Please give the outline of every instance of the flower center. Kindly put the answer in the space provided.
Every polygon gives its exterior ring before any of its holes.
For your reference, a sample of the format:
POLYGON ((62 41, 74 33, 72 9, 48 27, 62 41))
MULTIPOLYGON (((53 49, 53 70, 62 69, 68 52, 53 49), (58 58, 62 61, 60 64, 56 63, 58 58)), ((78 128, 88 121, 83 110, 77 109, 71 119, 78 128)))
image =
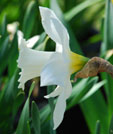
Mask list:
POLYGON ((88 62, 89 59, 85 57, 80 55, 73 52, 70 52, 70 60, 71 58, 70 68, 71 74, 78 71, 82 69, 84 65, 88 62))

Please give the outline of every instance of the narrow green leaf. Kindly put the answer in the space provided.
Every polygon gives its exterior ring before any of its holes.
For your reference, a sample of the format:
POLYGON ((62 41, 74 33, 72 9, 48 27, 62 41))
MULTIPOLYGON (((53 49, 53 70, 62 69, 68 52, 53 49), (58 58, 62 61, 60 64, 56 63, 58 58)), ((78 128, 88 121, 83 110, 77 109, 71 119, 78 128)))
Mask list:
POLYGON ((113 115, 110 123, 109 134, 113 134, 113 115))
POLYGON ((13 106, 13 115, 12 113, 13 117, 14 119, 15 117, 15 116, 19 108, 22 104, 24 101, 25 93, 23 92, 19 92, 16 98, 15 99, 13 106))
POLYGON ((96 125, 95 134, 100 134, 100 123, 99 119, 96 123, 96 125))
POLYGON ((90 131, 92 133, 94 133, 95 129, 95 125, 97 120, 100 120, 101 124, 101 133, 103 134, 107 134, 108 132, 108 125, 109 127, 108 120, 108 108, 105 101, 103 96, 101 92, 99 91, 98 91, 86 100, 81 103, 80 102, 80 106, 81 108, 87 123, 90 131))
POLYGON ((27 120, 27 125, 28 133, 26 134, 31 134, 30 126, 30 122, 28 121, 27 120))
POLYGON ((8 35, 2 43, 0 50, 0 76, 2 74, 5 68, 8 63, 8 57, 10 53, 9 49, 10 51, 9 42, 9 38, 8 35))
POLYGON ((31 108, 32 121, 33 127, 35 131, 35 134, 41 134, 41 128, 40 117, 40 113, 38 108, 35 102, 33 100, 32 102, 32 110, 31 108))
MULTIPOLYGON (((111 118, 113 113, 113 89, 112 91, 113 87, 113 80, 111 76, 109 74, 105 73, 101 73, 101 76, 102 80, 106 80, 107 82, 104 86, 107 97, 108 104, 109 114, 109 122, 111 118)), ((113 54, 109 59, 108 61, 112 64, 113 64, 113 54)))
POLYGON ((8 104, 12 103, 16 97, 17 94, 19 90, 18 89, 18 83, 17 83, 19 76, 18 74, 19 72, 17 69, 14 74, 8 82, 6 88, 4 89, 5 91, 4 92, 4 96, 2 97, 2 101, 5 105, 5 103, 8 104))
POLYGON ((16 131, 16 134, 28 134, 29 132, 28 126, 29 114, 29 99, 27 99, 27 100, 22 111, 19 121, 16 131))
POLYGON ((18 49, 18 40, 17 42, 18 38, 17 40, 17 34, 15 34, 13 39, 10 45, 10 51, 9 49, 10 54, 8 58, 8 75, 10 79, 12 77, 14 73, 17 68, 17 64, 18 52, 19 54, 18 49))
MULTIPOLYGON (((104 37, 103 42, 101 46, 101 57, 104 54, 106 54, 106 51, 110 49, 113 49, 113 37, 112 39, 113 33, 113 29, 112 31, 113 23, 113 5, 111 0, 106 0, 106 11, 104 25, 104 37)), ((105 73, 104 73, 102 74, 101 75, 102 79, 105 80, 106 78, 107 82, 104 87, 105 87, 105 89, 108 101, 109 117, 109 122, 112 116, 113 110, 113 89, 112 91, 113 87, 113 80, 111 76, 105 73)), ((112 65, 113 63, 113 56, 111 56, 109 60, 112 65)))
POLYGON ((1 31, 2 36, 5 36, 7 32, 7 19, 5 14, 2 22, 1 31))
POLYGON ((33 81, 29 91, 29 97, 28 95, 29 99, 35 86, 35 81, 33 81))
POLYGON ((80 101, 81 102, 85 100, 95 93, 96 91, 100 89, 100 87, 101 87, 106 83, 105 79, 104 81, 102 81, 94 85, 89 91, 80 101))
POLYGON ((65 14, 65 19, 68 21, 70 21, 72 18, 85 9, 91 6, 100 2, 103 2, 103 0, 86 0, 84 1, 75 7, 74 7, 69 11, 66 13, 65 14))
POLYGON ((50 120, 50 116, 51 110, 49 105, 47 105, 41 109, 40 112, 41 125, 42 127, 45 123, 46 122, 49 120, 50 120))
POLYGON ((28 6, 27 10, 25 14, 23 25, 23 32, 26 39, 28 39, 30 36, 32 31, 36 16, 37 12, 37 7, 38 9, 36 2, 35 1, 31 1, 29 5, 28 6))
POLYGON ((18 125, 16 130, 16 134, 30 134, 29 120, 29 105, 30 97, 35 85, 35 82, 33 82, 29 90, 29 94, 24 106, 20 117, 18 125))
POLYGON ((96 82, 98 79, 98 77, 95 77, 89 80, 89 78, 81 80, 81 81, 76 84, 73 88, 72 93, 70 97, 67 102, 67 109, 71 108, 73 106, 78 103, 83 96, 91 89, 89 88, 93 88, 92 87, 96 82))
POLYGON ((112 38, 113 32, 112 28, 113 26, 113 5, 111 1, 112 0, 106 0, 106 12, 105 16, 104 29, 104 36, 103 43, 101 47, 101 55, 107 51, 108 50, 113 48, 113 36, 112 38))

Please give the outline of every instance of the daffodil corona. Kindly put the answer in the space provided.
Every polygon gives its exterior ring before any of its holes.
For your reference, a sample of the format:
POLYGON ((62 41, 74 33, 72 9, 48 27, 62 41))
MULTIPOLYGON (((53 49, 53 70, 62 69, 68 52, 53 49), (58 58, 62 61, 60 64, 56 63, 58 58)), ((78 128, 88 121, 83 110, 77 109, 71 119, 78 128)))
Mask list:
POLYGON ((113 0, 111 0, 111 1, 113 5, 113 0))
POLYGON ((69 35, 66 29, 59 19, 57 17, 53 11, 49 9, 44 7, 39 7, 40 11, 42 20, 42 24, 44 29, 46 33, 56 44, 56 51, 54 52, 49 52, 39 51, 33 50, 27 47, 27 42, 23 38, 21 34, 18 34, 20 51, 18 61, 18 67, 22 69, 21 70, 19 82, 20 82, 19 87, 20 88, 24 89, 24 86, 25 82, 35 77, 41 76, 41 86, 56 85, 57 85, 56 89, 51 93, 49 95, 45 96, 45 98, 54 97, 58 96, 58 97, 54 111, 53 116, 54 125, 54 129, 55 129, 59 126, 63 119, 64 114, 66 107, 66 99, 68 99, 71 94, 72 90, 72 86, 70 80, 70 78, 71 74, 78 71, 87 63, 88 60, 89 59, 75 53, 71 52, 69 45, 69 35))

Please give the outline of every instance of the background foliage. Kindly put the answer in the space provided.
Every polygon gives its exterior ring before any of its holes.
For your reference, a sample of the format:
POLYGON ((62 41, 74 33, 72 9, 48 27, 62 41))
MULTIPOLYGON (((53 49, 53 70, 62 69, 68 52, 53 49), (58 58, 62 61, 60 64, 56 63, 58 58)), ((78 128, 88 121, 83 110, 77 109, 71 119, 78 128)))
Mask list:
MULTIPOLYGON (((55 99, 51 98, 48 102, 42 98, 46 94, 46 87, 42 89, 39 89, 39 78, 34 79, 35 83, 32 83, 32 81, 27 82, 25 92, 18 88, 19 68, 18 70, 17 64, 18 52, 17 33, 11 36, 11 33, 8 33, 7 28, 7 24, 17 21, 19 25, 18 25, 17 29, 22 30, 26 39, 30 38, 34 35, 40 35, 40 39, 36 43, 33 49, 48 51, 53 51, 55 48, 55 44, 49 39, 47 39, 41 24, 41 20, 39 12, 39 6, 44 6, 53 9, 56 14, 63 23, 67 28, 70 36, 70 46, 73 52, 84 55, 90 58, 94 56, 99 56, 104 58, 108 60, 113 64, 113 22, 113 5, 110 0, 64 0, 60 1, 54 0, 33 0, 35 1, 27 0, 26 1, 20 0, 0 0, 0 133, 7 134, 56 134, 56 133, 60 134, 60 131, 53 130, 53 126, 52 115, 54 108, 54 103, 55 99)), ((99 76, 91 78, 84 79, 80 79, 75 83, 73 83, 73 89, 71 97, 67 100, 67 111, 73 107, 79 106, 83 114, 90 133, 93 134, 113 134, 113 120, 112 116, 113 112, 113 79, 109 75, 105 73, 101 73, 99 76)), ((48 93, 55 89, 52 85, 47 88, 47 93, 48 93)), ((73 115, 77 118, 77 114, 73 115)), ((76 125, 74 131, 76 132, 76 125)), ((68 124, 69 126, 72 124, 68 124)))

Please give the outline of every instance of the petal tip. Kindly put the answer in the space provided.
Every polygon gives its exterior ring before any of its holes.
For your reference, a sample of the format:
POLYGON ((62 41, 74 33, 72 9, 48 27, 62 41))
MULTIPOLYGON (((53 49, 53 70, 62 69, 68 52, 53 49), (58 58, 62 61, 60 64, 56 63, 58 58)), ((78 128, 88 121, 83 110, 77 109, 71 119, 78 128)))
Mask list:
POLYGON ((50 98, 49 95, 45 95, 47 96, 45 96, 43 97, 47 99, 50 98))

